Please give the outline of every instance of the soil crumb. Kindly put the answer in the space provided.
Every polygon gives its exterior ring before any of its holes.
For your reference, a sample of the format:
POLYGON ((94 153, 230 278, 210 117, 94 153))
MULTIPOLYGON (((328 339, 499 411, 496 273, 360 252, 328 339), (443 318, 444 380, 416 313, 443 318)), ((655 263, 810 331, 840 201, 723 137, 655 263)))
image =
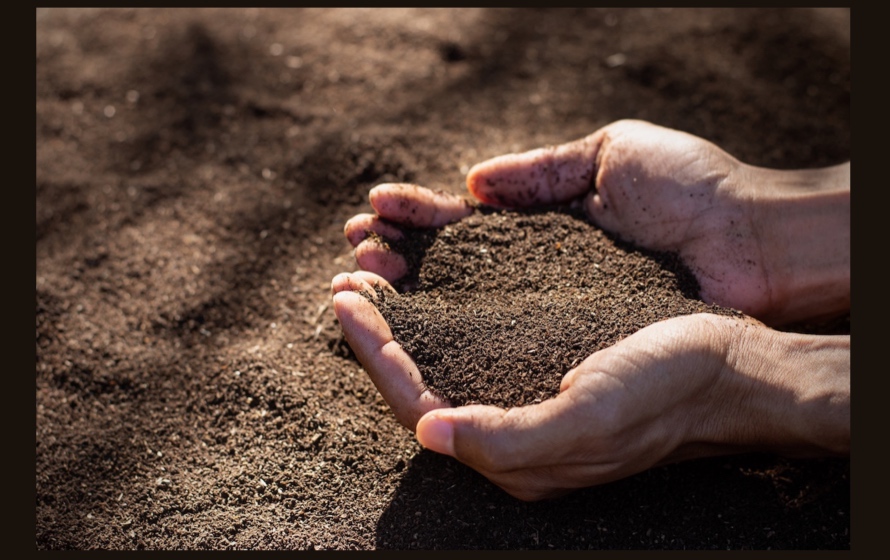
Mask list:
POLYGON ((587 221, 580 210, 555 207, 533 211, 509 211, 483 207, 469 217, 436 230, 406 230, 405 240, 389 242, 392 248, 406 256, 412 271, 397 287, 399 295, 378 290, 377 306, 391 327, 394 337, 415 361, 428 387, 453 405, 490 404, 505 407, 533 404, 557 395, 562 377, 588 356, 659 320, 701 312, 742 316, 739 311, 706 304, 698 298, 699 283, 675 254, 642 250, 611 236, 587 221))

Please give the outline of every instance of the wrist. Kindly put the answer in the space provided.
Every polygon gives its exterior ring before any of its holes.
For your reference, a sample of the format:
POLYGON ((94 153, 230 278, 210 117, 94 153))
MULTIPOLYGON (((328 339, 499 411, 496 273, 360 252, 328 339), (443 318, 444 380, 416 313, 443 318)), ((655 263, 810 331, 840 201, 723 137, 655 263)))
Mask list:
POLYGON ((737 322, 730 326, 731 340, 724 369, 721 373, 720 397, 714 401, 719 409, 711 412, 722 417, 717 433, 711 435, 712 440, 722 445, 742 450, 769 451, 791 456, 814 456, 849 454, 850 427, 850 336, 822 336, 780 332, 764 327, 737 322))
POLYGON ((761 249, 763 269, 769 281, 770 295, 769 309, 758 317, 768 324, 777 325, 836 316, 850 309, 850 164, 822 169, 786 171, 746 167, 751 223, 761 249))

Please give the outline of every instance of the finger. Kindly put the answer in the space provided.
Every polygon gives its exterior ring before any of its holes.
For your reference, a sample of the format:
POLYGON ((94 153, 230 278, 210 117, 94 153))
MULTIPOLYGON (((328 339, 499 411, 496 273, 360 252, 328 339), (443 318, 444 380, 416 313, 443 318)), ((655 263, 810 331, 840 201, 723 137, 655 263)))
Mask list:
POLYGON ((360 242, 367 238, 368 232, 372 232, 383 238, 390 240, 399 240, 403 238, 403 234, 400 229, 383 221, 376 215, 364 213, 355 216, 347 221, 344 228, 344 232, 348 240, 353 247, 357 246, 360 242))
POLYGON ((573 489, 614 481, 654 465, 657 457, 651 457, 648 463, 630 464, 623 457, 624 448, 610 449, 597 441, 596 428, 578 415, 578 410, 592 403, 578 404, 570 393, 562 393, 556 397, 540 404, 506 410, 495 407, 478 405, 430 411, 419 419, 416 430, 417 439, 426 448, 452 456, 476 470, 510 494, 522 500, 531 501, 555 497, 573 489))
POLYGON ((366 287, 366 283, 363 279, 356 277, 351 273, 340 273, 333 278, 331 282, 331 291, 332 295, 344 291, 367 291, 372 294, 374 290, 368 290, 369 286, 366 287))
POLYGON ((378 238, 370 237, 357 245, 354 252, 356 261, 362 269, 375 273, 389 282, 393 282, 406 275, 409 270, 407 262, 403 256, 393 250, 389 245, 378 238))
POLYGON ((331 285, 332 295, 344 291, 365 292, 376 300, 376 287, 396 294, 396 290, 383 278, 373 273, 366 271, 357 271, 355 272, 339 274, 333 278, 331 285))
POLYGON ((504 207, 525 207, 534 205, 564 203, 585 193, 592 188, 595 177, 597 154, 605 132, 601 129, 587 137, 561 145, 537 149, 522 153, 499 156, 476 165, 471 169, 467 177, 467 186, 472 195, 483 203, 504 207))
POLYGON ((475 210, 469 201, 459 196, 442 191, 436 191, 415 185, 402 183, 380 184, 369 191, 370 204, 381 217, 414 227, 437 228, 458 220, 471 214, 475 210))
POLYGON ((398 421, 414 431, 418 419, 426 413, 434 409, 448 406, 447 402, 429 392, 422 381, 421 375, 412 359, 393 338, 390 328, 374 304, 360 294, 350 291, 340 291, 333 296, 333 307, 347 341, 380 393, 392 409, 398 421))
POLYGON ((352 272, 352 275, 362 279, 369 285, 372 287, 379 287, 384 290, 393 293, 397 293, 394 287, 384 278, 372 272, 363 270, 352 272))
POLYGON ((417 439, 423 446, 438 452, 452 456, 483 473, 503 473, 559 462, 564 453, 571 449, 570 434, 584 429, 573 430, 572 397, 564 393, 542 403, 505 410, 494 406, 474 405, 437 410, 424 415, 417 424, 417 439))

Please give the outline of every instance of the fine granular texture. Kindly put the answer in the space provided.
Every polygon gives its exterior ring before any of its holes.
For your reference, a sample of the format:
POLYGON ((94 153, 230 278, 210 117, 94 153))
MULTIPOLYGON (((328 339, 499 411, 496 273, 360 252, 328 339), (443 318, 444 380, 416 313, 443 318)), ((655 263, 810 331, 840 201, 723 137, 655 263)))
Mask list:
POLYGON ((413 272, 397 286, 402 294, 378 292, 377 304, 399 342, 416 363, 429 389, 456 405, 480 403, 509 407, 539 402, 558 394, 561 377, 586 357, 655 322, 672 317, 702 312, 739 316, 740 312, 707 304, 698 299, 699 287, 695 278, 675 254, 644 251, 611 237, 584 219, 580 212, 561 207, 529 212, 496 210, 483 207, 471 216, 437 230, 408 230, 405 239, 390 246, 407 257, 413 272))

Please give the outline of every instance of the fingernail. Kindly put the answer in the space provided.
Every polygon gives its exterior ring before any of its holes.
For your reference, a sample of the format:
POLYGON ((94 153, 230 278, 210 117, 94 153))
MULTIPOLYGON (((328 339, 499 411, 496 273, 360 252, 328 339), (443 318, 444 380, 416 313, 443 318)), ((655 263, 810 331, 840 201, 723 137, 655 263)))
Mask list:
POLYGON ((453 427, 451 423, 446 420, 433 416, 424 416, 418 423, 416 433, 418 441, 426 448, 447 455, 454 456, 453 433, 453 427))

